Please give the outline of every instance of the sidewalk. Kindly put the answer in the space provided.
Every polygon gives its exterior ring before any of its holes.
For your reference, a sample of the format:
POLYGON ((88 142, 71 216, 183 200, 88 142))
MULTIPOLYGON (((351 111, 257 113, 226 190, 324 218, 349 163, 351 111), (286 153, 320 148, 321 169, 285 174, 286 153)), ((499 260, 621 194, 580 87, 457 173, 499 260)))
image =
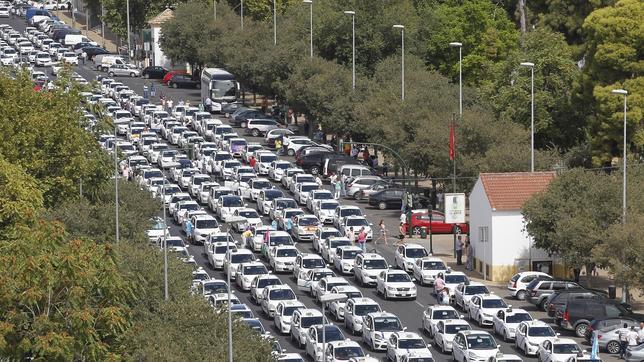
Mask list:
MULTIPOLYGON (((81 22, 77 20, 74 24, 74 28, 81 30, 82 33, 90 39, 102 46, 103 41, 100 32, 96 32, 90 29, 88 30, 85 23, 81 22)), ((54 11, 54 14, 67 24, 72 26, 72 19, 69 12, 63 11, 54 11)), ((105 41, 105 49, 112 53, 117 53, 118 46, 112 41, 106 38, 105 41)))
MULTIPOLYGON (((433 239, 433 256, 441 258, 452 270, 465 273, 471 280, 498 287, 506 287, 507 281, 500 282, 484 281, 482 274, 475 271, 469 271, 465 270, 465 265, 457 265, 453 252, 453 239, 452 235, 435 235, 433 239)), ((599 276, 593 276, 581 275, 580 280, 581 285, 589 288, 607 291, 609 285, 615 284, 608 274, 606 270, 598 270, 599 276)), ((640 312, 644 311, 644 298, 640 297, 639 290, 632 289, 630 292, 632 297, 631 304, 633 311, 640 312)), ((424 246, 429 252, 429 237, 425 239, 415 237, 411 238, 406 238, 407 243, 416 243, 424 246)), ((621 300, 621 286, 617 286, 616 300, 621 300)), ((464 263, 466 258, 464 255, 463 259, 464 263)))

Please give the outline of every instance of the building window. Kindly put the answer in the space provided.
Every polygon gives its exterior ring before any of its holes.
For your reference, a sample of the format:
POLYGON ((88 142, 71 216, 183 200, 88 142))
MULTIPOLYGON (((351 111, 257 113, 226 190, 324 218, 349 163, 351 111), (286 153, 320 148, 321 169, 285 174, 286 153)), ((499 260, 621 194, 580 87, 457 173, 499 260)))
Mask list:
POLYGON ((488 231, 488 227, 486 226, 482 226, 478 228, 479 230, 479 242, 484 243, 488 242, 489 240, 488 231))

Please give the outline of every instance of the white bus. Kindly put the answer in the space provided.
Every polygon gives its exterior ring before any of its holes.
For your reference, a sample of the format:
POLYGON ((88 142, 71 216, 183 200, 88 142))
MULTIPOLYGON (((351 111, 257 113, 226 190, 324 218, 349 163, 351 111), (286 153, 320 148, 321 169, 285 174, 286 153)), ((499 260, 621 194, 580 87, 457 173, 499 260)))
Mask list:
POLYGON ((201 76, 201 97, 204 102, 209 97, 212 101, 212 112, 222 112, 222 104, 235 102, 238 98, 239 92, 239 84, 235 79, 234 75, 223 69, 217 68, 203 68, 201 76))

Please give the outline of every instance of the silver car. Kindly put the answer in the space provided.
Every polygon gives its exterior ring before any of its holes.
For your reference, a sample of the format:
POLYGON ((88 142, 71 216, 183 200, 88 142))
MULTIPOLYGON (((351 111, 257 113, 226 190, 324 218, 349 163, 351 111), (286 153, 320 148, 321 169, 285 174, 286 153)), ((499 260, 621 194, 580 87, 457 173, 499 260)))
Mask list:
POLYGON ((644 343, 642 343, 636 346, 631 346, 627 348, 626 352, 625 361, 628 362, 640 362, 644 360, 644 343))
POLYGON ((346 192, 348 196, 355 199, 359 198, 360 192, 363 190, 368 188, 373 185, 382 181, 381 177, 375 176, 358 176, 351 181, 347 186, 346 192))
POLYGON ((274 129, 280 128, 277 121, 273 119, 248 119, 246 125, 246 134, 250 134, 254 137, 259 137, 274 129))
POLYGON ((140 75, 140 71, 133 65, 127 64, 112 64, 108 69, 108 73, 109 77, 122 76, 138 77, 140 75))

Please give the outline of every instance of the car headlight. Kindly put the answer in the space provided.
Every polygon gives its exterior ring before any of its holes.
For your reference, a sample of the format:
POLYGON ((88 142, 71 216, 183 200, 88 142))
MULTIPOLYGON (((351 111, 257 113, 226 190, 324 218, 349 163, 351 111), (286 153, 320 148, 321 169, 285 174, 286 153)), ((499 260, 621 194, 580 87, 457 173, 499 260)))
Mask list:
POLYGON ((390 286, 386 286, 387 291, 388 290, 394 291, 397 289, 394 287, 390 286))
POLYGON ((539 346, 539 343, 534 343, 530 341, 528 341, 528 344, 532 346, 537 347, 539 346))
POLYGON ((416 289, 416 286, 413 286, 409 289, 412 291, 416 291, 417 287, 416 289))
POLYGON ((468 354, 469 358, 474 359, 476 359, 478 357, 475 353, 470 351, 468 354))
POLYGON ((480 313, 485 317, 492 317, 492 315, 484 312, 480 313))

